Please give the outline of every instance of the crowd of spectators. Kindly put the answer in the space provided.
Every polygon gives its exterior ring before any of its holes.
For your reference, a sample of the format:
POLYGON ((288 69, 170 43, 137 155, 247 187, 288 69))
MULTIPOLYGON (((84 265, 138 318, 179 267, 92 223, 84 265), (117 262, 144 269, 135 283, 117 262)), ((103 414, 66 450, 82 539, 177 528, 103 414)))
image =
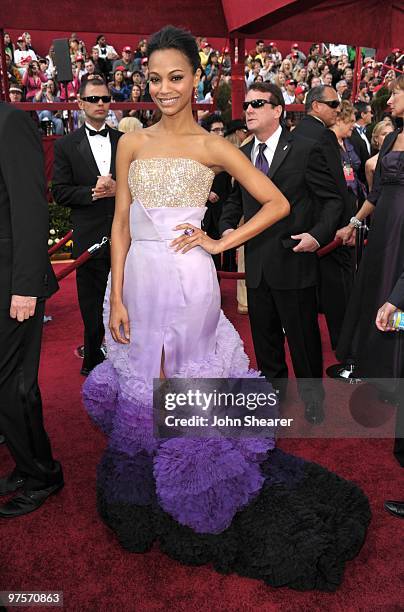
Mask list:
MULTIPOLYGON (((140 40, 136 48, 126 45, 118 53, 102 33, 98 36, 90 49, 73 33, 69 39, 72 79, 66 87, 58 84, 56 63, 53 44, 45 57, 40 57, 33 47, 31 35, 25 31, 14 44, 7 32, 4 36, 4 42, 9 83, 10 101, 41 102, 76 101, 81 82, 98 74, 107 82, 113 102, 151 102, 148 90, 148 71, 147 40, 140 40)), ((355 58, 355 49, 341 44, 312 44, 306 56, 297 43, 292 45, 289 53, 283 57, 275 43, 257 39, 255 47, 245 53, 245 82, 247 89, 253 82, 266 81, 276 84, 281 88, 286 105, 304 103, 307 93, 311 88, 321 85, 332 85, 336 90, 340 100, 354 99, 369 104, 376 93, 395 78, 404 68, 404 53, 399 49, 393 49, 383 62, 376 62, 373 57, 363 57, 360 78, 357 89, 353 94, 353 70, 355 58)), ((215 50, 205 38, 199 38, 200 58, 199 80, 195 93, 195 102, 200 103, 212 103, 223 84, 231 85, 231 59, 229 49, 215 50)), ((127 111, 111 110, 108 119, 110 125, 116 128, 121 119, 128 116, 136 118, 145 126, 150 125, 156 118, 151 110, 133 110, 127 111)), ((67 127, 67 112, 40 111, 39 120, 48 122, 53 133, 62 134, 67 127)), ((296 124, 303 113, 288 114, 290 125, 296 124)), ((75 112, 74 128, 81 124, 80 112, 75 112)), ((198 117, 202 120, 208 113, 200 112, 198 117)))

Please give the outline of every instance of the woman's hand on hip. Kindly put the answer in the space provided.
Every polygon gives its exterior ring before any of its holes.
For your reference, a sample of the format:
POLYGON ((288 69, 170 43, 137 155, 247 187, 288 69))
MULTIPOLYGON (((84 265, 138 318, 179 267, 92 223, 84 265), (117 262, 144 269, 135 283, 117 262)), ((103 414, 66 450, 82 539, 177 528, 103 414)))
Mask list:
POLYGON ((188 223, 178 225, 173 229, 178 230, 183 230, 183 234, 170 243, 170 246, 174 248, 175 252, 180 252, 185 253, 189 251, 194 247, 199 246, 209 253, 213 255, 220 253, 225 249, 221 249, 221 240, 215 240, 211 238, 202 230, 188 223))

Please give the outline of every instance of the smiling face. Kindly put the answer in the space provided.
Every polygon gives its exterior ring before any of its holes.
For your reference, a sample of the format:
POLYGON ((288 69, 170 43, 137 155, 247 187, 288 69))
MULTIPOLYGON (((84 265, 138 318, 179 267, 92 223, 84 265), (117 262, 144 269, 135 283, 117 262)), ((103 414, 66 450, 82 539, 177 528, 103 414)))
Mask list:
POLYGON ((196 87, 197 78, 187 57, 181 52, 175 49, 165 49, 154 51, 149 58, 149 89, 151 97, 160 110, 164 115, 173 116, 188 106, 191 102, 194 87, 196 87))

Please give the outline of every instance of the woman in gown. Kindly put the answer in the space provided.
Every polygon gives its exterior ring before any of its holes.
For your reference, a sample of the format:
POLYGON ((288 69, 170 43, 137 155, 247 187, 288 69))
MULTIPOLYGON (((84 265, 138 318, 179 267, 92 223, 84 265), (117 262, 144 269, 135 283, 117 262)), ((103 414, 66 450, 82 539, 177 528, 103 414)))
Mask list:
MULTIPOLYGON (((362 220, 372 212, 372 221, 367 244, 345 318, 337 353, 341 360, 353 354, 355 362, 355 376, 377 379, 377 385, 381 391, 383 399, 396 402, 402 396, 403 388, 398 379, 404 378, 404 333, 383 333, 391 330, 391 318, 397 309, 404 309, 404 134, 401 128, 385 136, 375 171, 372 190, 356 217, 362 220)), ((391 83, 391 96, 388 101, 393 116, 404 118, 404 74, 391 83)), ((401 401, 397 409, 394 454, 400 465, 404 467, 404 409, 401 401)), ((344 240, 350 240, 353 229, 349 229, 344 240)))
MULTIPOLYGON (((394 311, 397 297, 401 285, 404 263, 404 136, 402 128, 386 135, 379 156, 375 172, 372 190, 355 217, 361 221, 372 213, 372 221, 367 243, 346 314, 337 351, 338 358, 342 360, 353 355, 356 363, 355 375, 361 377, 394 379, 402 376, 404 361, 404 338, 402 334, 384 334, 374 324, 379 308, 388 319, 394 311)), ((394 81, 391 97, 388 102, 392 106, 394 116, 404 115, 404 111, 400 105, 404 96, 404 75, 394 81)), ((354 231, 354 225, 349 225, 343 241, 349 241, 354 231)))
POLYGON ((370 516, 368 500, 356 486, 321 467, 276 450, 273 438, 159 439, 153 435, 152 378, 236 378, 259 377, 259 373, 250 370, 240 337, 221 311, 219 287, 211 255, 238 246, 289 213, 289 204, 264 174, 255 168, 237 149, 223 139, 208 134, 193 121, 191 105, 199 60, 196 42, 187 32, 168 26, 153 36, 149 43, 150 94, 163 115, 160 122, 150 128, 123 136, 118 149, 116 208, 112 231, 112 272, 105 300, 105 321, 110 325, 107 333, 108 359, 92 371, 83 388, 84 403, 89 414, 108 436, 108 444, 97 471, 98 508, 103 521, 114 530, 122 546, 133 552, 145 552, 156 542, 165 553, 188 565, 212 563, 217 571, 259 578, 271 585, 305 589, 335 590, 341 581, 346 560, 353 558, 362 546, 370 516), (250 221, 218 241, 208 237, 199 229, 214 175, 224 170, 244 185, 263 206, 250 221))

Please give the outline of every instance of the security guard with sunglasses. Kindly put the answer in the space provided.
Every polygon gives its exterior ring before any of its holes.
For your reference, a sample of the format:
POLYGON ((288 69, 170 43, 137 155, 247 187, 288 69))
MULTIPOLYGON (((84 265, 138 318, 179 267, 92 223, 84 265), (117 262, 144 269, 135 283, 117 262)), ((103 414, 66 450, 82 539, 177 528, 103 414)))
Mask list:
MULTIPOLYGON (((317 141, 322 148, 323 152, 337 189, 343 202, 337 230, 349 224, 350 220, 356 212, 352 198, 348 191, 344 176, 339 147, 335 134, 329 128, 336 123, 340 105, 337 93, 332 86, 318 86, 308 92, 305 103, 307 114, 292 133, 317 141)), ((354 272, 354 261, 351 247, 342 246, 319 259, 319 270, 320 282, 319 286, 320 308, 325 315, 330 337, 332 348, 336 349, 353 284, 354 272)), ((317 208, 321 208, 322 202, 316 197, 317 208)))
MULTIPOLYGON (((341 200, 321 149, 315 141, 296 136, 281 125, 285 106, 281 90, 275 85, 266 82, 251 84, 244 105, 247 126, 254 138, 244 143, 240 150, 263 172, 270 178, 290 202, 291 210, 289 215, 246 243, 245 248, 245 265, 249 315, 258 368, 273 385, 282 400, 286 393, 288 370, 285 353, 285 335, 288 342, 299 392, 305 406, 305 419, 316 425, 324 419, 322 378, 323 372, 321 340, 318 323, 317 304, 318 272, 316 250, 334 237, 342 205, 341 200), (322 200, 321 209, 317 211, 314 204, 315 196, 322 200)), ((233 190, 225 204, 220 223, 221 234, 236 228, 242 214, 247 222, 259 209, 260 204, 236 181, 233 190)))
MULTIPOLYGON (((73 237, 73 257, 76 258, 92 245, 101 241, 104 236, 110 236, 115 204, 115 160, 118 141, 122 133, 107 126, 105 122, 109 110, 111 98, 105 81, 100 77, 83 81, 80 90, 79 105, 85 116, 85 124, 78 130, 56 141, 54 152, 53 196, 58 204, 71 208, 71 218, 74 232, 73 237)), ((101 346, 104 337, 103 314, 103 302, 110 266, 110 257, 109 246, 105 245, 101 251, 78 268, 76 274, 77 289, 81 314, 84 326, 84 358, 81 374, 86 375, 105 358, 101 346)))

